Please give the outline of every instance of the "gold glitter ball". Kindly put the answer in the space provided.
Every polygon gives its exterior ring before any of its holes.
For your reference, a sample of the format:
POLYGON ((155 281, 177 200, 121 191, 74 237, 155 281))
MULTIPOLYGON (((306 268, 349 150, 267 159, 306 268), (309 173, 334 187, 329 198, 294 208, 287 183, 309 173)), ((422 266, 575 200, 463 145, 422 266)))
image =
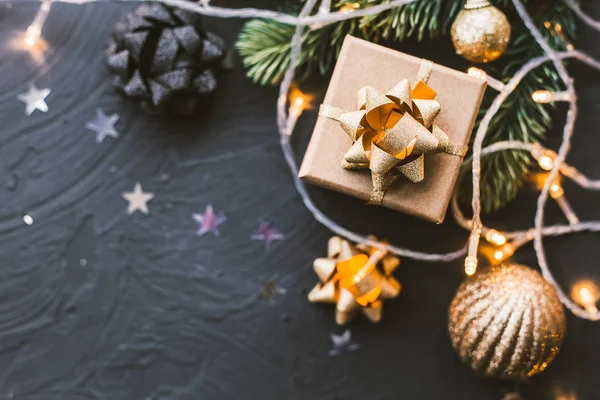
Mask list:
POLYGON ((478 0, 468 0, 464 9, 458 14, 451 28, 451 35, 453 43, 457 53, 468 60, 475 63, 483 63, 495 60, 503 54, 510 41, 511 33, 511 28, 508 20, 503 12, 486 1, 478 0))
POLYGON ((464 362, 477 372, 489 377, 504 379, 522 380, 541 372, 548 366, 558 353, 566 328, 566 321, 563 307, 555 291, 536 270, 517 264, 504 264, 479 271, 476 275, 467 278, 459 288, 449 308, 449 333, 453 347, 464 362))

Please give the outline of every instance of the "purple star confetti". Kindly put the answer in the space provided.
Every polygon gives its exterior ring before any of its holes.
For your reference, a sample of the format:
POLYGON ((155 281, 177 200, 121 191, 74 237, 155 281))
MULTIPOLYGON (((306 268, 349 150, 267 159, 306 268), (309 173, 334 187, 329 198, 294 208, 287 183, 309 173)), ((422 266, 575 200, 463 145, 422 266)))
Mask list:
POLYGON ((222 213, 215 213, 212 204, 208 204, 203 214, 195 213, 192 215, 193 219, 200 224, 200 225, 196 233, 198 237, 199 236, 203 236, 209 232, 210 232, 215 236, 219 236, 219 232, 218 227, 226 221, 226 216, 222 213))
POLYGON ((260 221, 259 226, 256 232, 251 237, 252 240, 257 240, 264 241, 267 249, 270 249, 271 243, 275 240, 282 240, 284 237, 284 235, 276 229, 273 223, 264 221, 260 221))
POLYGON ((113 138, 118 138, 119 134, 115 128, 115 124, 119 118, 119 114, 106 115, 102 109, 98 108, 96 111, 96 118, 94 121, 90 121, 86 124, 86 128, 95 132, 96 132, 96 139, 97 143, 101 143, 105 137, 109 136, 113 138))
POLYGON ((335 356, 354 351, 358 350, 360 347, 360 345, 351 339, 351 334, 350 330, 347 330, 341 335, 330 334, 331 342, 332 340, 333 348, 328 351, 329 357, 335 356))

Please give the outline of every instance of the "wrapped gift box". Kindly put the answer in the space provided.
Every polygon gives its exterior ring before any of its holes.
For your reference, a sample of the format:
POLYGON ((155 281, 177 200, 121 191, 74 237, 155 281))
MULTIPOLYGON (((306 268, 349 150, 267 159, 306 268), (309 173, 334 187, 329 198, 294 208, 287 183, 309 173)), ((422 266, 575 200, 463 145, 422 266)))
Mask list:
MULTIPOLYGON (((323 103, 344 110, 357 110, 357 94, 362 87, 369 86, 385 93, 405 77, 414 85, 423 63, 422 59, 405 54, 359 39, 349 36, 345 40, 323 103)), ((300 170, 300 177, 310 183, 366 200, 370 199, 373 188, 370 170, 355 170, 343 168, 342 161, 353 142, 337 121, 320 115, 300 170)), ((381 205, 437 223, 442 223, 455 185, 463 158, 454 154, 438 153, 424 155, 425 172, 423 181, 415 183, 403 176, 398 177, 385 193, 381 205)), ((445 132, 451 141, 460 146, 467 146, 486 86, 485 81, 434 63, 431 68, 427 84, 438 94, 435 98, 442 108, 435 120, 435 124, 445 132)))

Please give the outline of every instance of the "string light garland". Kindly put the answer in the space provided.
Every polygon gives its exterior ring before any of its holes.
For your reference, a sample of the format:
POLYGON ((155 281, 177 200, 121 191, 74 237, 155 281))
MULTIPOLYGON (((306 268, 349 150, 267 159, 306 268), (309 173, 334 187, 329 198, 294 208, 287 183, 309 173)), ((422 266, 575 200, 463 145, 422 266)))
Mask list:
MULTIPOLYGON (((581 222, 565 225, 544 226, 544 208, 553 183, 560 172, 583 188, 589 190, 600 190, 600 180, 591 180, 564 162, 569 149, 577 112, 576 97, 573 81, 560 61, 569 58, 577 59, 600 71, 600 62, 579 51, 556 52, 547 43, 529 16, 520 0, 512 0, 519 15, 546 55, 531 60, 522 66, 505 85, 484 73, 472 71, 480 79, 486 79, 490 85, 499 92, 481 122, 475 136, 472 161, 473 195, 472 201, 473 219, 466 220, 458 208, 455 196, 452 201, 453 213, 459 225, 471 231, 466 247, 453 252, 438 254, 415 251, 376 241, 342 227, 319 210, 308 195, 305 185, 298 177, 298 169, 290 143, 290 136, 297 120, 304 108, 304 100, 292 99, 288 108, 288 96, 299 57, 304 28, 318 29, 329 24, 350 19, 377 14, 386 10, 410 3, 415 0, 396 0, 366 8, 362 8, 329 12, 330 0, 323 0, 322 6, 316 15, 310 15, 318 0, 307 0, 297 17, 274 11, 251 8, 230 9, 212 6, 207 2, 194 3, 183 0, 158 0, 157 2, 209 16, 224 18, 266 18, 297 27, 291 41, 290 64, 281 83, 277 105, 277 122, 282 150, 293 176, 295 186, 305 205, 318 221, 335 233, 351 241, 374 247, 403 257, 425 261, 449 262, 465 256, 465 271, 469 276, 476 272, 478 263, 477 256, 481 234, 493 244, 498 245, 502 240, 500 235, 504 236, 505 243, 501 245, 502 256, 512 253, 524 244, 532 240, 542 275, 556 290, 561 302, 578 317, 593 320, 600 320, 600 313, 591 306, 591 289, 579 291, 575 301, 564 292, 552 276, 547 263, 542 240, 542 236, 555 236, 584 231, 600 232, 600 221, 581 222), (483 142, 492 117, 497 113, 505 99, 513 92, 525 75, 535 68, 548 61, 552 62, 567 87, 566 92, 550 93, 544 92, 532 97, 537 101, 567 101, 570 105, 563 133, 563 141, 557 154, 550 160, 535 154, 550 154, 548 150, 539 146, 517 141, 498 142, 483 149, 483 142), (528 151, 549 174, 538 199, 534 227, 526 231, 520 231, 500 233, 484 226, 481 220, 480 182, 481 172, 481 157, 503 150, 515 150, 528 151)), ((573 0, 564 0, 583 21, 595 29, 600 30, 600 23, 585 15, 573 0)), ((43 0, 39 13, 44 15, 31 31, 31 39, 39 30, 38 39, 51 4, 51 0, 43 0), (47 11, 41 11, 42 7, 47 7, 47 11)), ((57 0, 62 2, 79 4, 96 2, 100 0, 57 0)), ((102 2, 119 1, 123 0, 108 0, 102 2)))

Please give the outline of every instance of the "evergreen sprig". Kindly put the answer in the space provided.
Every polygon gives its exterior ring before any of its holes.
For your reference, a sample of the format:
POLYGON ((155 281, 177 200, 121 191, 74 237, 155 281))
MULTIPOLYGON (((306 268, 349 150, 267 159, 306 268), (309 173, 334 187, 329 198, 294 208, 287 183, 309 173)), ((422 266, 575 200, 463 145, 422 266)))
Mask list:
MULTIPOLYGON (((330 72, 347 34, 376 42, 383 39, 399 41, 412 37, 422 40, 448 34, 453 21, 462 8, 465 0, 418 0, 406 5, 388 10, 376 15, 343 21, 313 30, 306 30, 302 39, 303 45, 296 76, 301 81, 317 70, 321 75, 330 72)), ((553 106, 534 103, 530 94, 537 89, 560 90, 561 86, 560 80, 553 68, 547 64, 536 69, 526 76, 519 86, 504 102, 501 109, 491 122, 485 144, 503 140, 519 140, 529 142, 540 142, 553 121, 548 110, 553 106)), ((289 65, 290 42, 294 33, 294 27, 269 20, 256 20, 248 21, 239 37, 237 45, 250 79, 263 85, 278 84, 289 65)), ((488 212, 500 208, 515 198, 532 165, 530 157, 523 152, 505 151, 486 157, 482 163, 481 196, 483 209, 488 212)), ((506 13, 512 25, 512 38, 510 46, 502 57, 487 68, 491 76, 500 76, 506 82, 522 64, 542 52, 532 36, 516 15, 510 0, 497 0, 493 3, 506 13)), ((565 39, 570 41, 575 33, 575 23, 571 10, 561 2, 553 0, 529 0, 529 9, 539 27, 555 48, 562 49, 566 47, 565 39), (556 32, 555 25, 560 24, 562 36, 556 32)), ((470 200, 472 190, 470 180, 462 179, 459 195, 463 204, 470 200)), ((286 11, 296 15, 304 0, 289 0, 286 11)), ((362 9, 376 4, 387 3, 392 0, 357 0, 362 9)), ((485 112, 495 94, 489 90, 480 113, 480 118, 485 112)), ((332 9, 338 9, 348 2, 347 0, 332 1, 332 9)))
MULTIPOLYGON (((544 89, 552 91, 563 90, 563 85, 553 66, 548 62, 530 72, 504 102, 490 124, 484 142, 484 146, 503 140, 518 140, 531 143, 536 143, 544 140, 547 131, 552 125, 552 117, 549 112, 554 105, 535 103, 530 96, 535 90, 544 89)), ((516 197, 520 188, 524 185, 533 165, 529 154, 521 151, 504 151, 490 155, 482 160, 481 189, 482 208, 487 212, 501 208, 516 197)), ((544 54, 529 31, 517 16, 510 18, 514 13, 510 0, 500 0, 497 5, 504 8, 511 21, 512 31, 511 43, 505 54, 488 69, 492 76, 502 76, 504 81, 508 81, 520 66, 532 58, 544 54)), ((530 12, 538 23, 538 27, 554 48, 565 50, 569 41, 574 37, 576 24, 572 12, 560 1, 540 2, 531 0, 530 12), (559 24, 562 37, 557 32, 555 24, 559 24)), ((459 198, 463 204, 470 203, 472 192, 471 179, 464 179, 460 184, 459 198)), ((480 119, 485 113, 496 93, 488 91, 480 112, 480 119)))

